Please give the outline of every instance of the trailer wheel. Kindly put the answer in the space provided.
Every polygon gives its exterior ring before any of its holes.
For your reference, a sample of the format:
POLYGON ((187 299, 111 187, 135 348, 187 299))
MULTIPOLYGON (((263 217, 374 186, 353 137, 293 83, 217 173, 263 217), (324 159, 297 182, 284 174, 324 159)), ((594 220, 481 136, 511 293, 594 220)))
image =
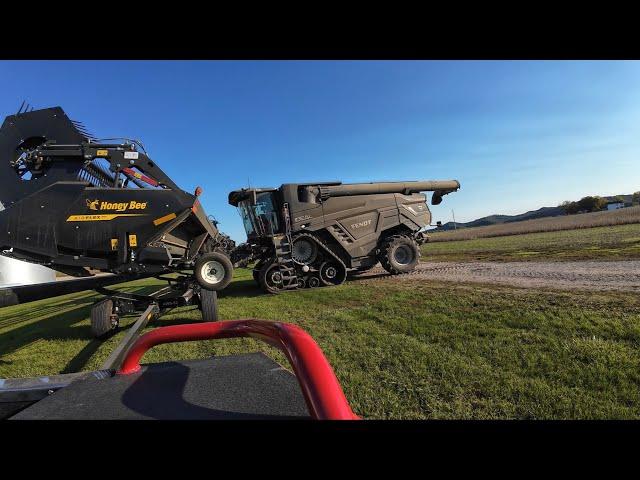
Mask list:
POLYGON ((218 300, 216 291, 201 289, 200 292, 200 306, 202 318, 203 322, 212 322, 218 320, 218 300))
POLYGON ((117 328, 119 324, 119 319, 113 310, 113 300, 106 298, 92 305, 90 317, 91 321, 91 333, 96 338, 103 338, 117 328))
POLYGON ((218 252, 210 252, 202 255, 196 262, 194 268, 194 273, 195 277, 202 289, 217 291, 224 289, 231 281, 233 274, 233 265, 227 256, 218 252))
POLYGON ((418 246, 414 240, 406 236, 392 236, 385 240, 380 247, 380 253, 379 260, 384 269, 393 274, 407 273, 414 270, 419 261, 420 253, 418 246))

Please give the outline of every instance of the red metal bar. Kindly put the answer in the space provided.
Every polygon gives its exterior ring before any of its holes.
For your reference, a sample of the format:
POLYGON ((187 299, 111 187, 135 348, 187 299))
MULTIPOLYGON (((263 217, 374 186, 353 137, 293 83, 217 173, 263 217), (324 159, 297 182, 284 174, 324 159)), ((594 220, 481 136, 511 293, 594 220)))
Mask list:
POLYGON ((187 341, 227 338, 250 337, 261 340, 283 351, 290 363, 299 382, 310 413, 313 418, 321 420, 353 420, 360 419, 353 412, 331 367, 320 348, 310 335, 296 325, 252 319, 186 324, 158 328, 140 337, 127 353, 118 374, 131 374, 140 370, 140 361, 146 351, 158 344, 187 341))
POLYGON ((128 174, 138 179, 143 181, 148 184, 154 186, 154 187, 159 185, 159 183, 154 179, 138 172, 130 168, 126 167, 122 169, 122 170, 128 174))

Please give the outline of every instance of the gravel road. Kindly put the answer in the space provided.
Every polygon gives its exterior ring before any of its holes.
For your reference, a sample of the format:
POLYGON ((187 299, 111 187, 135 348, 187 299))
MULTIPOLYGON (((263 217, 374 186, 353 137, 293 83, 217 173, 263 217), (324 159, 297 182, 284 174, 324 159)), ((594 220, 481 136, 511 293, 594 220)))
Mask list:
MULTIPOLYGON (((539 288, 544 287, 577 290, 611 290, 640 291, 640 260, 622 261, 527 262, 421 262, 413 273, 391 277, 398 280, 411 279, 429 279, 458 282, 475 282, 504 284, 521 287, 539 288)), ((357 277, 378 279, 389 278, 386 272, 379 266, 357 277)))

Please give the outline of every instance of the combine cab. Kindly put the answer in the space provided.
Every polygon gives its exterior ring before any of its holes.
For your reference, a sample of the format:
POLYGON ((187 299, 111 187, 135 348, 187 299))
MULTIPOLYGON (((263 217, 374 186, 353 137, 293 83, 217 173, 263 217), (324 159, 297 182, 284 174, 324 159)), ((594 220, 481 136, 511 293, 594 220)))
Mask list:
POLYGON ((332 183, 284 184, 280 188, 244 189, 229 193, 229 203, 239 209, 247 235, 247 242, 236 249, 232 255, 235 265, 245 265, 255 260, 254 279, 266 291, 272 293, 290 289, 336 285, 344 282, 349 271, 364 272, 379 263, 391 274, 411 272, 418 263, 420 254, 419 247, 427 238, 422 229, 431 223, 431 215, 423 191, 433 191, 432 204, 440 204, 443 196, 459 189, 459 181, 447 181, 397 182, 351 184, 332 183))

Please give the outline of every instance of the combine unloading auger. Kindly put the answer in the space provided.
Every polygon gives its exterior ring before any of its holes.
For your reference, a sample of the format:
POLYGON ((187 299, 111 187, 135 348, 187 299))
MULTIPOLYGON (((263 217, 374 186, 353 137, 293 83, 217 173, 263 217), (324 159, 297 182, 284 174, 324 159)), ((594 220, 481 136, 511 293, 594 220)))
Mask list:
POLYGON ((121 143, 101 141, 87 133, 82 125, 69 119, 60 107, 17 113, 6 118, 0 129, 0 252, 4 255, 43 265, 75 277, 91 277, 89 269, 126 276, 155 276, 167 273, 188 273, 173 283, 183 299, 193 295, 201 303, 205 293, 223 289, 231 280, 233 268, 228 256, 234 242, 218 231, 215 221, 209 219, 198 201, 199 189, 193 194, 183 191, 166 175, 146 153, 139 141, 123 139, 121 143))

